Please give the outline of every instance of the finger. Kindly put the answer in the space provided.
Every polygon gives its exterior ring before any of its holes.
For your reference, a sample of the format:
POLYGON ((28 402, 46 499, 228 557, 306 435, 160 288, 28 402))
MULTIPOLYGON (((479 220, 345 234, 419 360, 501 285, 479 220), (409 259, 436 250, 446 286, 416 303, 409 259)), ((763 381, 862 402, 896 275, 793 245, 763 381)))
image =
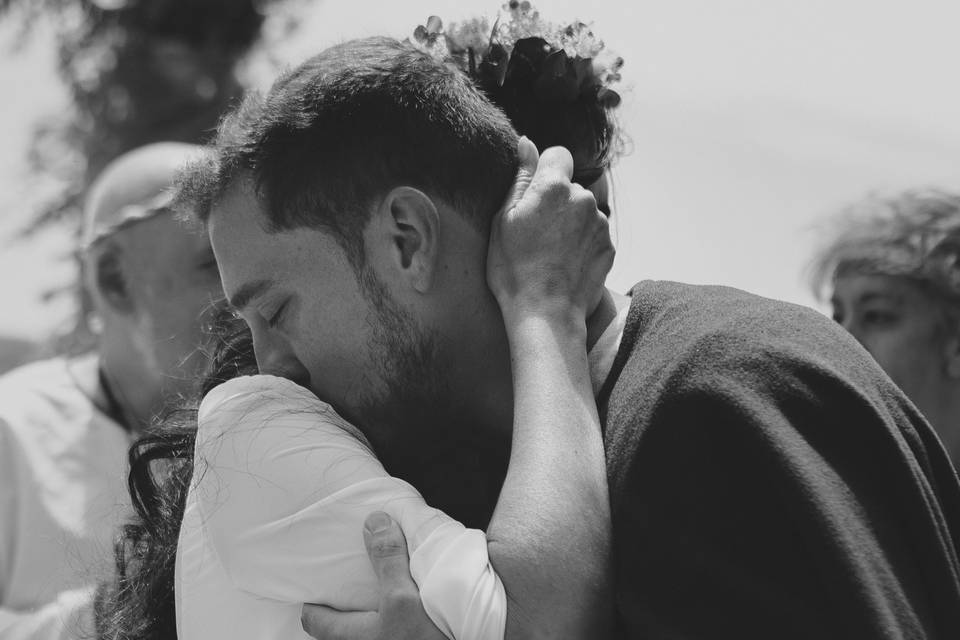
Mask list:
POLYGON ((379 617, 377 612, 344 612, 321 605, 306 604, 302 606, 301 619, 302 625, 307 634, 318 640, 374 640, 378 632, 379 617))
POLYGON ((537 169, 539 158, 539 153, 534 143, 525 136, 521 136, 518 142, 518 153, 519 165, 516 177, 504 201, 503 211, 508 211, 516 205, 526 191, 537 169))
POLYGON ((546 149, 540 156, 536 172, 530 183, 547 182, 560 178, 563 182, 568 182, 572 179, 574 168, 574 164, 572 156, 566 148, 557 146, 546 149))
POLYGON ((410 574, 408 553, 406 541, 400 526, 384 512, 374 512, 369 515, 364 526, 364 539, 371 562, 380 584, 381 594, 393 594, 411 590, 414 594, 419 592, 410 574))
POLYGON ((518 173, 528 179, 532 177, 536 170, 539 160, 539 152, 534 142, 525 136, 521 136, 518 141, 518 154, 519 164, 518 173))

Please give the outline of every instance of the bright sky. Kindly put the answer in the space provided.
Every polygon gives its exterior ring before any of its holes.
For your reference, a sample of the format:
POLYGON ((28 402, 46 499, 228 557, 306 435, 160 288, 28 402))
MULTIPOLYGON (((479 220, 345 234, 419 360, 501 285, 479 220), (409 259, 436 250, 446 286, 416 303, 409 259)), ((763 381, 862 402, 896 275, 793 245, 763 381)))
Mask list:
MULTIPOLYGON (((540 0, 541 14, 558 21, 576 18, 594 22, 595 32, 626 60, 621 121, 633 141, 633 152, 615 171, 618 258, 609 282, 622 290, 643 277, 725 284, 804 304, 815 304, 801 277, 816 241, 815 225, 832 211, 874 189, 892 190, 920 184, 960 188, 960 85, 956 80, 956 65, 960 58, 960 4, 954 0, 614 0, 589 3, 540 0)), ((0 238, 23 219, 22 203, 29 200, 23 157, 30 126, 43 114, 55 113, 64 104, 52 72, 52 40, 41 36, 22 56, 0 56, 0 82, 17 90, 5 92, 0 129, 0 238)), ((333 42, 361 35, 382 34, 406 36, 432 13, 448 20, 497 11, 498 3, 475 0, 360 3, 314 2, 298 34, 277 53, 291 64, 333 42)), ((60 257, 70 249, 64 231, 52 231, 32 241, 0 246, 0 333, 39 338, 63 322, 69 306, 42 304, 40 292, 68 279, 71 268, 60 257)), ((9 29, 0 29, 1 43, 9 42, 9 29)))

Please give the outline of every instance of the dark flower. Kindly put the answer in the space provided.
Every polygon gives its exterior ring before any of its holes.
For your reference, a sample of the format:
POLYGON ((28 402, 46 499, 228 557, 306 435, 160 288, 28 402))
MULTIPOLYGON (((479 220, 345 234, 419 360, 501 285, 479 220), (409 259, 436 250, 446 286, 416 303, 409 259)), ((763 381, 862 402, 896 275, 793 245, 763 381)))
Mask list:
POLYGON ((443 35, 443 24, 441 19, 434 15, 429 17, 426 26, 420 25, 416 28, 413 35, 416 40, 423 45, 429 48, 433 47, 439 37, 443 35))
POLYGON ((511 92, 532 90, 538 99, 545 101, 575 102, 582 97, 593 100, 605 108, 615 108, 620 102, 620 94, 607 87, 620 80, 619 71, 623 64, 623 59, 597 55, 603 50, 603 42, 597 38, 586 23, 576 22, 559 29, 542 22, 528 0, 511 0, 503 7, 513 14, 505 26, 496 20, 487 40, 478 29, 489 30, 486 22, 478 20, 460 25, 451 25, 451 33, 445 33, 441 19, 432 15, 425 25, 417 26, 413 39, 427 50, 439 55, 451 56, 488 90, 506 89, 511 92), (518 34, 532 31, 543 31, 545 36, 518 37, 518 34))

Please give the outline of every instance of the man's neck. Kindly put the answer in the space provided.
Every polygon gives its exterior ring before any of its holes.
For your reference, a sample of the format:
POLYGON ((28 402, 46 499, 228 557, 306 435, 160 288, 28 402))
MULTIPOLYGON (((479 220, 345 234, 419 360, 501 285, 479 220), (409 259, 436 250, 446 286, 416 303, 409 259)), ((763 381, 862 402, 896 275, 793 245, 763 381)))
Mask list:
POLYGON ((587 331, 586 342, 588 352, 593 347, 606 329, 613 322, 621 308, 629 303, 629 297, 605 289, 598 307, 586 320, 587 331))
MULTIPOLYGON (((448 450, 440 448, 444 438, 405 438, 405 442, 382 447, 374 443, 375 449, 389 472, 413 484, 423 495, 428 503, 472 527, 485 528, 494 510, 509 462, 511 409, 502 421, 494 421, 493 425, 506 424, 507 428, 484 424, 464 425, 462 413, 452 414, 449 419, 432 421, 441 424, 460 423, 458 432, 463 439, 449 442, 454 445, 448 450), (423 441, 432 441, 433 447, 410 450, 410 446, 423 441)), ((617 317, 619 311, 629 304, 629 298, 606 289, 597 308, 587 319, 587 348, 592 348, 617 317)), ((409 429, 398 429, 394 419, 390 424, 392 432, 410 433, 409 429)), ((475 420, 484 411, 468 412, 475 420)), ((428 421, 420 420, 421 427, 428 421)))

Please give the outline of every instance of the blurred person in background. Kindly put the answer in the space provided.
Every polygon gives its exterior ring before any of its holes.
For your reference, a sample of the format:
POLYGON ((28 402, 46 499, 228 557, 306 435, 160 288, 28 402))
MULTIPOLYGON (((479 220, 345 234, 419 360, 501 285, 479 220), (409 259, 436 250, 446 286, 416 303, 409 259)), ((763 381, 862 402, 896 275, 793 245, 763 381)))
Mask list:
POLYGON ((834 319, 857 338, 932 424, 956 466, 960 463, 960 194, 934 189, 916 189, 888 197, 870 196, 850 207, 840 216, 834 237, 823 248, 812 263, 812 285, 820 299, 829 298, 834 319))
POLYGON ((166 400, 188 387, 203 360, 203 326, 213 302, 223 294, 207 234, 186 228, 171 212, 169 190, 177 170, 197 147, 178 143, 159 143, 127 153, 110 164, 92 186, 85 206, 82 239, 82 282, 96 315, 89 319, 99 337, 96 351, 75 357, 59 357, 19 367, 0 378, 0 636, 4 639, 91 637, 92 584, 111 570, 112 543, 117 527, 129 510, 126 489, 127 451, 134 437, 162 410, 166 400))

